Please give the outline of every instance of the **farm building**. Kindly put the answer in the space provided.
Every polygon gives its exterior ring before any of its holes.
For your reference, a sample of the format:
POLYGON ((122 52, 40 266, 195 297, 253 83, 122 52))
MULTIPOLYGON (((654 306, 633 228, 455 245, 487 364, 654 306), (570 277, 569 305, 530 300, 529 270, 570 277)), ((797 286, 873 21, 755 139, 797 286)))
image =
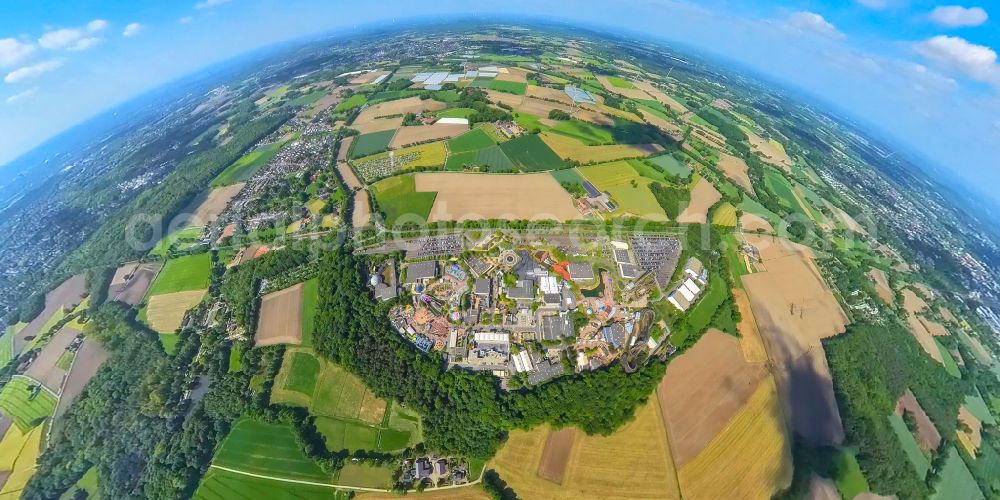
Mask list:
POLYGON ((584 282, 595 280, 595 276, 593 266, 588 263, 569 263, 566 267, 572 281, 577 282, 585 281, 584 282))
POLYGON ((425 261, 409 263, 406 268, 406 284, 411 284, 424 283, 437 277, 438 271, 438 266, 436 261, 425 261))

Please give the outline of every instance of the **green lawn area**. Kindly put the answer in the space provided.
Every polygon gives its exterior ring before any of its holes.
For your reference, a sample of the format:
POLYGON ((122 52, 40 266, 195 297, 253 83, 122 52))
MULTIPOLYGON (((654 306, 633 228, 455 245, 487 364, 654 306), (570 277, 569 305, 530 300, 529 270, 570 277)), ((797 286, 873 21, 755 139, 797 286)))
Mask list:
POLYGON ((458 102, 461 98, 460 94, 455 90, 442 90, 440 91, 435 91, 432 95, 432 99, 437 101, 449 103, 450 102, 458 102))
POLYGON ((639 159, 629 159, 625 161, 635 169, 635 171, 645 178, 653 180, 662 184, 671 184, 667 179, 662 171, 646 162, 639 159))
POLYGON ((1000 453, 984 439, 981 447, 978 456, 974 458, 967 455, 962 447, 955 447, 968 461, 966 463, 974 477, 979 478, 981 483, 996 485, 995 488, 1000 488, 1000 453))
POLYGON ((211 183, 211 187, 217 187, 230 185, 246 181, 255 174, 258 170, 269 162, 283 147, 287 141, 278 141, 246 154, 237 160, 231 165, 221 172, 211 183))
MULTIPOLYGON (((716 311, 729 295, 727 288, 726 280, 717 273, 712 273, 709 281, 707 290, 703 290, 702 295, 694 306, 688 311, 688 320, 691 327, 695 332, 699 331, 711 324, 716 311)), ((732 325, 722 325, 721 326, 729 327, 732 325)))
POLYGON ((385 466, 379 466, 347 462, 337 476, 337 483, 349 486, 389 489, 392 485, 393 479, 393 470, 385 466))
POLYGON ((487 165, 487 171, 495 173, 512 172, 516 171, 517 167, 508 157, 504 152, 499 145, 495 145, 479 150, 476 154, 475 164, 487 165))
POLYGON ((957 378, 961 378, 961 371, 954 358, 947 348, 935 337, 934 341, 937 346, 939 351, 941 354, 944 361, 944 367, 947 373, 957 378))
POLYGON ((501 144, 500 147, 505 154, 519 169, 530 172, 557 169, 562 168, 565 164, 561 158, 547 146, 537 134, 530 134, 521 136, 501 144))
POLYGON ((75 484, 60 497, 60 500, 70 500, 75 499, 78 491, 86 492, 88 500, 98 500, 100 496, 98 489, 98 483, 99 479, 96 467, 91 467, 75 484))
POLYGON ((396 131, 395 129, 369 133, 356 136, 351 146, 350 158, 354 159, 359 158, 380 152, 386 150, 396 131))
POLYGON ((741 276, 750 274, 750 270, 747 268, 746 263, 739 251, 739 244, 734 234, 730 233, 724 233, 722 238, 726 245, 726 249, 725 256, 727 260, 729 269, 737 287, 742 288, 742 283, 741 276))
POLYGON ((843 498, 852 499, 859 494, 870 491, 869 485, 857 461, 855 454, 848 450, 842 450, 838 456, 834 459, 835 479, 835 483, 843 498))
POLYGON ((958 499, 972 500, 985 498, 983 494, 979 488, 972 473, 968 470, 957 449, 953 446, 946 462, 940 473, 940 480, 931 496, 931 500, 958 499))
POLYGON ((300 96, 287 103, 288 106, 298 107, 301 106, 310 106, 328 94, 326 91, 319 90, 306 94, 300 96))
POLYGON ((159 339, 166 353, 171 354, 175 353, 176 347, 180 340, 180 336, 178 334, 170 333, 165 333, 161 332, 158 333, 159 339))
POLYGON ((263 423, 248 419, 243 419, 237 422, 221 445, 214 459, 213 464, 251 473, 316 482, 330 482, 334 479, 303 453, 298 444, 292 428, 288 425, 263 423))
POLYGON ((57 360, 56 365, 60 370, 69 371, 75 356, 74 352, 68 350, 63 352, 57 360))
POLYGON ((576 119, 560 121, 556 126, 549 129, 552 132, 574 138, 589 146, 606 144, 610 144, 614 141, 612 133, 609 129, 576 119))
POLYGON ((302 313, 303 314, 301 327, 302 333, 302 337, 301 346, 311 347, 314 330, 314 325, 316 313, 316 307, 318 299, 318 279, 314 278, 304 282, 302 313))
POLYGON ((376 450, 380 429, 359 422, 333 417, 316 417, 317 430, 323 435, 327 448, 331 450, 348 450, 352 452, 358 450, 376 450))
POLYGON ((800 205, 797 201, 791 185, 783 175, 776 170, 768 168, 765 171, 765 183, 779 198, 781 204, 792 212, 800 214, 808 218, 809 215, 805 213, 800 205))
POLYGON ((230 350, 228 370, 229 373, 233 373, 238 372, 242 369, 242 349, 235 346, 230 350))
POLYGON ((287 379, 283 387, 284 389, 298 392, 310 396, 314 393, 316 384, 320 371, 320 363, 313 355, 303 352, 291 352, 291 357, 292 365, 287 379))
POLYGON ((617 76, 608 76, 607 79, 613 86, 617 88, 630 89, 635 88, 631 83, 617 76))
POLYGON ((618 208, 611 214, 615 216, 629 214, 654 220, 667 220, 665 213, 648 187, 652 181, 641 176, 628 161, 617 161, 603 164, 578 167, 579 172, 596 187, 600 190, 609 192, 618 208))
POLYGON ((894 413, 887 417, 894 432, 897 436, 904 451, 909 460, 914 467, 919 477, 925 477, 930 467, 929 459, 924 455, 912 433, 909 430, 901 417, 894 413))
POLYGON ((452 139, 447 142, 448 149, 451 153, 470 152, 475 151, 495 145, 495 143, 488 133, 481 129, 472 129, 472 130, 452 139))
POLYGON ((412 174, 392 177, 382 180, 372 186, 372 191, 379 208, 385 216, 386 224, 390 227, 403 222, 425 223, 433 204, 437 193, 421 193, 415 192, 415 183, 414 178, 412 174))
POLYGON ((646 159, 668 174, 685 178, 689 176, 692 172, 692 170, 689 166, 673 157, 671 154, 666 154, 646 159))
POLYGON ((467 152, 453 153, 449 155, 445 165, 445 169, 451 171, 462 171, 466 165, 473 165, 477 163, 477 151, 465 151, 467 152))
POLYGON ((977 388, 975 395, 967 396, 964 403, 969 412, 984 423, 991 425, 996 425, 997 421, 995 417, 991 412, 986 402, 982 397, 977 388))
POLYGON ((540 131, 545 131, 551 128, 550 127, 540 122, 540 118, 534 115, 526 113, 514 113, 515 121, 518 125, 529 131, 537 128, 540 131))
POLYGON ((395 450, 414 445, 423 441, 422 426, 422 422, 420 416, 407 408, 402 407, 399 403, 391 402, 389 410, 389 415, 387 421, 387 428, 396 432, 392 439, 388 439, 384 430, 380 444, 380 450, 395 450), (404 434, 406 438, 406 442, 399 439, 404 434))
POLYGON ((14 358, 13 343, 16 330, 13 326, 8 326, 5 330, 4 334, 0 337, 0 366, 5 366, 14 358))
POLYGON ((354 94, 347 99, 339 103, 334 109, 335 112, 345 111, 362 106, 364 104, 367 102, 366 96, 362 94, 354 94))
POLYGON ((457 107, 444 110, 437 113, 438 118, 467 118, 477 112, 471 108, 457 107))
POLYGON ((526 92, 527 84, 522 82, 503 81, 494 79, 489 82, 488 88, 491 90, 518 95, 524 95, 526 92))
POLYGON ((166 257, 172 248, 179 249, 186 243, 200 242, 205 229, 200 226, 193 226, 177 230, 163 237, 149 253, 150 256, 161 257, 166 257))
POLYGON ((369 105, 377 103, 395 100, 421 94, 424 90, 397 90, 395 91, 384 91, 373 94, 367 101, 369 105))
POLYGON ((736 207, 741 210, 761 217, 769 221, 775 228, 780 221, 780 217, 776 214, 772 212, 755 200, 747 195, 744 195, 741 203, 736 207))
POLYGON ((321 486, 286 482, 248 476, 218 469, 212 468, 205 474, 193 496, 197 500, 255 500, 259 499, 278 500, 345 500, 349 497, 347 493, 330 488, 321 486))
POLYGON ((209 284, 211 271, 211 254, 206 252, 198 254, 184 256, 168 260, 158 275, 147 293, 148 296, 184 291, 207 289, 209 284))
POLYGON ((31 395, 32 391, 38 384, 29 378, 22 376, 14 376, 0 391, 0 411, 12 419, 15 424, 24 432, 38 425, 43 420, 53 414, 57 402, 56 397, 43 388, 33 398, 31 395))

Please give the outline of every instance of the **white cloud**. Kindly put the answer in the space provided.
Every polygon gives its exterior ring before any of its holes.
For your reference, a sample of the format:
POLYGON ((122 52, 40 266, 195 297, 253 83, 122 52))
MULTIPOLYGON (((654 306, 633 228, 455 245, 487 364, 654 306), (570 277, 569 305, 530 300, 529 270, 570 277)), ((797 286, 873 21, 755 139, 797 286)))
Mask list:
POLYGON ((826 37, 838 39, 844 38, 844 36, 834 25, 823 18, 824 17, 814 12, 802 11, 791 15, 788 20, 788 25, 798 30, 811 32, 826 37))
POLYGON ((134 36, 138 34, 142 31, 143 27, 140 23, 136 22, 127 24, 122 32, 122 36, 126 37, 130 37, 134 36))
POLYGON ((28 98, 32 96, 37 92, 37 88, 32 88, 10 96, 6 100, 6 104, 13 104, 17 102, 28 98))
POLYGON ((231 0, 203 0, 203 1, 196 3, 195 6, 196 9, 202 9, 211 8, 223 4, 227 3, 231 0))
POLYGON ((916 52, 943 69, 958 72, 974 80, 991 84, 1000 87, 1000 67, 997 63, 997 53, 991 48, 971 43, 963 38, 939 35, 920 43, 915 46, 916 52))
POLYGON ((979 7, 974 7, 968 8, 960 6, 942 6, 934 9, 930 15, 931 20, 940 25, 947 27, 977 26, 983 24, 988 19, 988 15, 986 11, 979 7))
POLYGON ((98 44, 103 39, 96 37, 85 37, 87 38, 82 38, 76 42, 73 46, 68 48, 67 50, 80 51, 88 49, 98 44))
POLYGON ((95 32, 100 31, 106 28, 109 24, 106 20, 100 19, 96 19, 89 22, 86 27, 87 31, 91 32, 95 32))
POLYGON ((193 17, 189 16, 185 16, 180 18, 178 21, 181 24, 188 24, 192 22, 193 21, 193 17))
POLYGON ((5 83, 16 83, 28 79, 34 78, 59 68, 63 64, 61 60, 50 60, 37 63, 33 65, 22 67, 8 73, 4 79, 5 83))
POLYGON ((956 80, 945 76, 921 64, 909 62, 903 62, 903 73, 912 80, 914 89, 922 91, 952 91, 958 88, 958 84, 956 80))
POLYGON ((83 37, 83 30, 72 28, 62 28, 44 33, 38 40, 38 44, 45 49, 63 49, 74 45, 77 41, 83 37))
POLYGON ((35 45, 23 43, 14 38, 4 38, 0 40, 0 66, 10 66, 18 63, 35 51, 35 45))
POLYGON ((889 5, 889 0, 856 0, 856 3, 866 8, 879 10, 887 8, 889 5))

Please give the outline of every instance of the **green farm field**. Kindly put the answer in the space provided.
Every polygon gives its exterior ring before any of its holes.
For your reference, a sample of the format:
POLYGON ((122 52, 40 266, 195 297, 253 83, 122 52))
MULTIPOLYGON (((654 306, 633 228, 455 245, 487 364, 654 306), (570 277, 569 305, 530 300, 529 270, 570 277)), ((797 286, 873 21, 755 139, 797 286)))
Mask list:
POLYGON ((339 472, 336 480, 338 484, 361 487, 388 489, 392 488, 393 476, 393 471, 388 467, 348 462, 339 472))
POLYGON ((520 169, 529 172, 558 169, 564 166, 563 160, 546 144, 536 134, 522 136, 500 144, 500 147, 506 156, 520 169))
POLYGON ((472 115, 476 113, 475 109, 458 107, 444 110, 437 113, 438 118, 468 118, 472 115))
POLYGON ((367 102, 366 96, 362 94, 355 94, 339 103, 334 109, 337 112, 350 110, 361 106, 367 102))
POLYGON ((319 289, 318 288, 318 279, 314 278, 304 282, 302 312, 302 322, 301 326, 302 336, 302 342, 298 345, 306 347, 312 346, 312 342, 315 325, 316 308, 318 300, 319 289))
POLYGON ((324 91, 315 91, 308 94, 302 95, 288 102, 287 106, 298 107, 310 106, 325 96, 328 92, 324 91))
POLYGON ((692 173, 692 169, 669 154, 652 157, 647 160, 655 165, 668 174, 673 175, 671 176, 687 177, 692 173))
POLYGON ((197 500, 256 500, 264 498, 270 500, 345 500, 351 497, 346 492, 342 492, 329 487, 280 481, 254 477, 231 472, 216 468, 210 468, 192 497, 197 500))
POLYGON ((28 377, 20 376, 14 376, 0 391, 0 411, 12 419, 15 424, 23 431, 33 428, 46 418, 53 414, 57 401, 54 395, 43 389, 31 398, 32 387, 39 385, 28 377))
POLYGON ((211 255, 207 253, 196 254, 184 256, 168 260, 149 289, 146 295, 151 296, 175 292, 205 289, 209 286, 211 270, 211 255))
MULTIPOLYGON (((690 325, 694 331, 699 331, 711 324, 716 311, 719 307, 729 296, 725 279, 721 277, 718 273, 712 273, 707 286, 708 289, 703 291, 701 297, 688 313, 688 320, 690 325)), ((734 331, 727 330, 720 328, 728 333, 734 333, 734 331)))
POLYGON ((589 146, 611 144, 614 140, 611 130, 586 122, 574 119, 561 121, 556 126, 549 129, 552 133, 557 133, 574 138, 589 146))
POLYGON ((929 461, 920 448, 915 438, 909 430, 902 418, 894 413, 893 413, 886 418, 888 418, 892 429, 899 439, 901 445, 907 457, 915 469, 919 477, 925 477, 930 467, 929 461))
POLYGON ((935 492, 931 496, 931 500, 959 499, 976 500, 985 498, 973 476, 959 455, 959 451, 953 446, 947 459, 940 473, 940 479, 935 488, 935 492))
POLYGON ((258 170, 269 162, 283 148, 287 141, 280 141, 263 147, 257 150, 246 154, 240 158, 220 173, 211 183, 211 187, 217 187, 230 185, 246 181, 255 174, 258 170))
POLYGON ((406 221, 424 223, 427 219, 436 197, 436 193, 419 193, 415 191, 415 181, 413 175, 401 175, 382 180, 372 186, 372 191, 379 208, 385 216, 386 225, 392 227, 406 215, 406 221))
POLYGON ((803 209, 797 200, 791 185, 783 175, 776 170, 769 168, 765 170, 765 183, 775 194, 780 200, 781 204, 792 212, 800 214, 806 217, 810 217, 803 209))
POLYGON ((516 166, 508 157, 504 152, 499 145, 495 145, 479 150, 476 154, 475 164, 485 165, 488 172, 498 173, 513 172, 517 170, 516 166))
POLYGON ((525 95, 527 87, 526 83, 521 82, 503 81, 495 79, 489 82, 488 89, 511 94, 521 95, 525 95))
POLYGON ((853 499, 859 494, 871 491, 870 487, 858 463, 854 453, 848 450, 843 450, 834 458, 835 479, 835 483, 843 498, 853 499))
POLYGON ((579 172, 600 190, 608 192, 618 207, 612 215, 632 214, 653 220, 667 221, 665 213, 648 187, 651 180, 643 178, 628 161, 618 161, 603 164, 579 167, 579 172))
POLYGON ((495 142, 486 132, 481 129, 474 129, 448 141, 447 143, 448 149, 451 153, 470 152, 493 146, 495 142))
POLYGON ((159 257, 166 257, 172 248, 180 251, 187 243, 200 241, 205 228, 198 226, 193 226, 177 230, 163 237, 149 253, 150 256, 159 257))
POLYGON ((396 132, 395 128, 356 136, 351 146, 350 158, 355 159, 364 157, 387 149, 389 144, 396 132))
POLYGON ((625 80, 620 77, 614 76, 608 76, 607 79, 613 86, 617 88, 630 89, 635 88, 631 83, 625 80))
POLYGON ((332 481, 332 475, 325 472, 302 452, 291 427, 287 425, 263 423, 248 419, 242 419, 236 423, 221 445, 214 459, 213 464, 241 471, 284 478, 327 483, 332 481))
POLYGON ((445 169, 449 171, 462 171, 465 166, 473 165, 477 163, 477 151, 464 151, 466 152, 453 153, 448 156, 445 166, 445 169))

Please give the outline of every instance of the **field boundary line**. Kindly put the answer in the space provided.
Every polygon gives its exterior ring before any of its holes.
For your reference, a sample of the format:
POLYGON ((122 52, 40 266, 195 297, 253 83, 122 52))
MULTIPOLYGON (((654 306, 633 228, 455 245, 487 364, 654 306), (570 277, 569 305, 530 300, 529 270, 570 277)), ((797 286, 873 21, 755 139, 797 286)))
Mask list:
MULTIPOLYGON (((343 485, 285 478, 254 473, 244 471, 214 464, 210 464, 210 468, 214 468, 237 474, 258 478, 290 483, 324 487, 336 489, 345 489, 372 492, 391 492, 394 490, 388 489, 384 489, 343 485)), ((471 486, 479 483, 484 473, 481 473, 480 478, 475 481, 459 485, 451 485, 434 488, 430 488, 424 491, 432 491, 457 488, 471 486)))

